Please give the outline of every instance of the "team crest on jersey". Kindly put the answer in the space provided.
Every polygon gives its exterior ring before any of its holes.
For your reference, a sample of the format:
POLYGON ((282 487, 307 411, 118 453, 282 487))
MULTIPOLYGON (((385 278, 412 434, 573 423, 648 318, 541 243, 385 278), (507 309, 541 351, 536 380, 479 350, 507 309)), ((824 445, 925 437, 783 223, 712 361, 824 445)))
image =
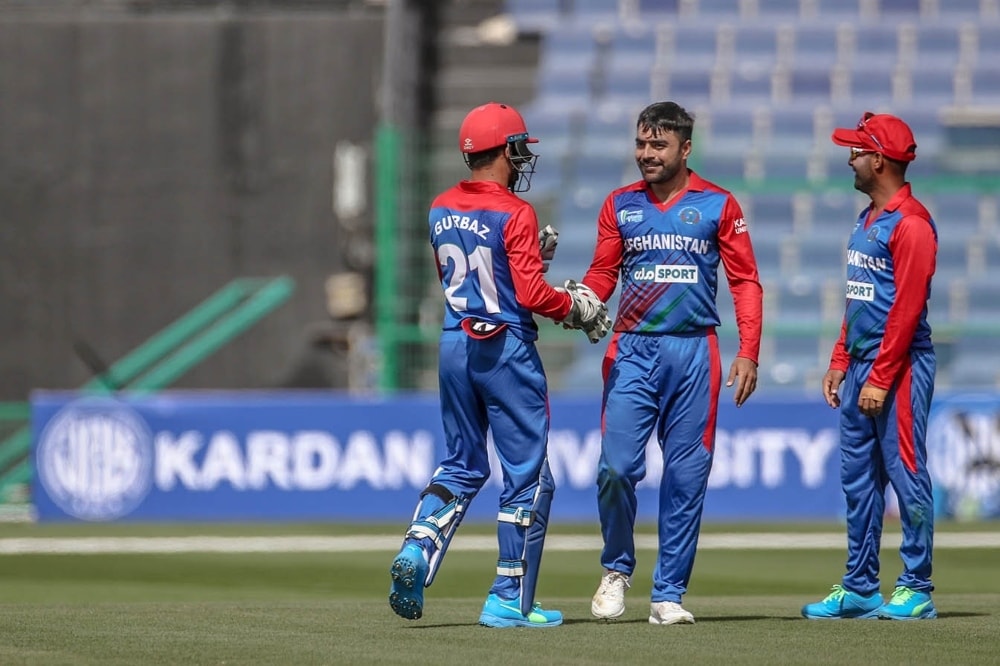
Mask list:
POLYGON ((702 215, 699 209, 691 206, 686 206, 679 211, 678 216, 681 221, 686 224, 693 225, 700 222, 702 215))
POLYGON ((879 235, 880 229, 878 226, 874 226, 867 232, 867 240, 870 242, 875 242, 879 235))
POLYGON ((622 225, 630 223, 636 223, 644 221, 644 215, 642 209, 635 209, 631 210, 627 209, 623 209, 618 212, 618 219, 620 224, 622 225))

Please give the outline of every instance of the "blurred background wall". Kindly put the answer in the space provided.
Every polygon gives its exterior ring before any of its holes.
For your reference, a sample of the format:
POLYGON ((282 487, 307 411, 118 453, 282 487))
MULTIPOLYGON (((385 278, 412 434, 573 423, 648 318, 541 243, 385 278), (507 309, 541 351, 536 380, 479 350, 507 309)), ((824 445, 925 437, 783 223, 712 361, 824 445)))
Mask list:
POLYGON ((286 274, 298 285, 292 300, 186 375, 180 385, 195 387, 261 387, 289 381, 317 323, 328 319, 324 286, 328 276, 357 268, 370 273, 370 151, 376 120, 376 89, 381 77, 383 15, 328 3, 274 3, 72 2, 2 3, 0 7, 0 332, 0 399, 24 399, 32 387, 69 388, 82 384, 91 371, 74 356, 73 341, 80 337, 110 361, 117 359, 236 277, 286 274), (365 188, 347 219, 340 220, 333 202, 336 157, 353 148, 358 187, 365 188), (360 225, 363 238, 351 234, 360 225))

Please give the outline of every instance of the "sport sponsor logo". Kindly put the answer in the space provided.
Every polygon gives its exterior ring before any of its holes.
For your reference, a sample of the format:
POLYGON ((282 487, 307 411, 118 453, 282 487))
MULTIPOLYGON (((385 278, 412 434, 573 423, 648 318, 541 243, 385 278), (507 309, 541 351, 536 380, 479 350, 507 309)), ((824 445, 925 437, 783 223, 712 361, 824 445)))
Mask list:
POLYGON ((635 281, 664 283, 699 283, 699 272, 697 266, 683 265, 643 265, 637 267, 633 272, 632 276, 635 281))
POLYGON ((734 230, 736 235, 745 234, 748 230, 747 224, 744 218, 741 217, 736 220, 734 224, 734 230))
POLYGON ((847 281, 846 294, 847 299, 858 300, 869 302, 874 301, 874 285, 870 283, 847 281))

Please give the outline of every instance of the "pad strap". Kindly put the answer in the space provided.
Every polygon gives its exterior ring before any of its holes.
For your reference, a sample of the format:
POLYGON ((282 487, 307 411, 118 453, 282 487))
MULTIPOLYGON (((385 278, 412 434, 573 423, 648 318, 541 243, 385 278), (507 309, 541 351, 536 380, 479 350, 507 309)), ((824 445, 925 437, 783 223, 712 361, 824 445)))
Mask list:
POLYGON ((443 545, 442 532, 456 517, 463 509, 457 499, 453 500, 431 515, 424 520, 413 521, 410 526, 406 536, 419 539, 424 538, 431 538, 439 549, 443 545))
POLYGON ((520 526, 527 527, 531 525, 535 519, 532 511, 523 507, 509 507, 501 507, 497 518, 498 522, 507 523, 512 523, 520 526))
POLYGON ((524 576, 524 573, 526 564, 524 560, 518 560, 498 559, 497 566, 497 574, 503 576, 520 577, 524 576))

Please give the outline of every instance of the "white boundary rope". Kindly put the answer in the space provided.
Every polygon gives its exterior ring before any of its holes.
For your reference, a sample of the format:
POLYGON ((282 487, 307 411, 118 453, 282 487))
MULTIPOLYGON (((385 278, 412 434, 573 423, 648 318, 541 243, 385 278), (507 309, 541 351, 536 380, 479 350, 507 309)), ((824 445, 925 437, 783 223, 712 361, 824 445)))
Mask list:
MULTIPOLYGON (((303 536, 235 537, 202 536, 180 537, 146 537, 0 538, 0 555, 45 554, 159 554, 182 553, 287 553, 320 552, 393 552, 401 546, 401 536, 376 535, 360 536, 303 536)), ((846 534, 832 533, 729 533, 702 534, 699 541, 699 550, 781 550, 846 549, 846 534)), ((1000 532, 943 532, 935 535, 934 548, 987 548, 1000 549, 1000 532)), ((546 551, 600 551, 602 544, 598 536, 549 535, 545 545, 546 551)), ((496 536, 457 536, 450 549, 469 551, 493 551, 496 547, 496 536)), ((656 536, 639 534, 636 538, 636 547, 642 549, 656 549, 656 536)), ((899 548, 900 535, 883 534, 882 548, 899 548)))

